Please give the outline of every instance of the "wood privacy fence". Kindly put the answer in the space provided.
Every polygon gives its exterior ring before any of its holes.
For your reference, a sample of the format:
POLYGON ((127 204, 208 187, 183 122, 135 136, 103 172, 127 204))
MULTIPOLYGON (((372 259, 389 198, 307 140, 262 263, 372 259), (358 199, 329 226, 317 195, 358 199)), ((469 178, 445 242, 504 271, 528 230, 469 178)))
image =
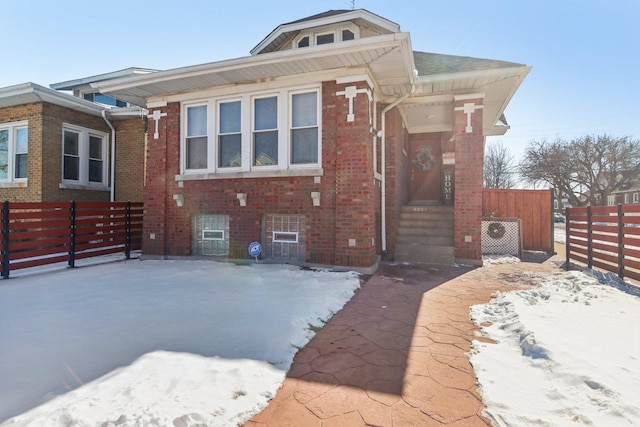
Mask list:
POLYGON ((141 249, 142 234, 143 204, 136 202, 13 202, 5 201, 2 205, 2 237, 0 243, 0 257, 3 278, 8 278, 11 270, 62 262, 67 262, 70 268, 75 267, 75 260, 121 252, 129 259, 131 251, 141 249))
POLYGON ((483 189, 482 217, 520 218, 522 228, 522 250, 541 251, 550 253, 554 252, 553 190, 499 189, 483 189))
POLYGON ((617 273, 620 278, 627 277, 636 280, 640 280, 640 205, 619 205, 613 206, 566 208, 566 254, 567 264, 570 259, 586 264, 589 269, 595 267, 608 271, 617 273))

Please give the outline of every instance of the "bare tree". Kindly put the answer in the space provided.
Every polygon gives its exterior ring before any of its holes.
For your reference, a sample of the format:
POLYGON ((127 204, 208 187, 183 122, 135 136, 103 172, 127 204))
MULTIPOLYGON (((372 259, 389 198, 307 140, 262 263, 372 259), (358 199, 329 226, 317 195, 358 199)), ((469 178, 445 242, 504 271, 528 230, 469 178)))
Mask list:
POLYGON ((580 206, 604 204, 613 192, 628 189, 638 182, 640 177, 640 141, 628 137, 614 138, 606 135, 586 136, 568 141, 559 138, 552 140, 531 141, 518 168, 522 177, 534 183, 545 182, 556 189, 556 194, 565 196, 572 206, 580 206))
POLYGON ((499 142, 487 145, 484 158, 484 168, 483 172, 484 184, 485 188, 511 188, 515 186, 515 181, 516 167, 514 163, 514 158, 505 147, 499 142))

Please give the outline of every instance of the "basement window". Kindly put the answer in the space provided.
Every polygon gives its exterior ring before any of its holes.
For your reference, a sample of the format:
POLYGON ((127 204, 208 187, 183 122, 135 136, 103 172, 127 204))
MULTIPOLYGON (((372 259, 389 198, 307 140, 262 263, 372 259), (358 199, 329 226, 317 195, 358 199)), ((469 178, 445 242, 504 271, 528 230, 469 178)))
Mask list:
POLYGON ((273 235, 273 242, 280 243, 298 243, 298 232, 274 232, 273 235))
POLYGON ((206 230, 202 230, 202 240, 224 240, 224 230, 214 230, 204 229, 206 230))

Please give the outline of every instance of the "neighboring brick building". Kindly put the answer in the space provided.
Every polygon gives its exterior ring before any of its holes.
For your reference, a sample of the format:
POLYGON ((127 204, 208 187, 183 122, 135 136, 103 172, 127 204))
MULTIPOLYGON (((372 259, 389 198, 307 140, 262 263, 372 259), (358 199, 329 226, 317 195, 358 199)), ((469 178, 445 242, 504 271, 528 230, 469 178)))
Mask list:
POLYGON ((143 201, 144 147, 146 127, 146 111, 139 107, 114 109, 31 83, 27 83, 0 89, 0 201, 104 201, 143 201), (114 152, 116 157, 115 170, 111 168, 111 158, 114 152), (115 138, 115 151, 111 148, 115 138))
MULTIPOLYGON (((451 261, 481 263, 482 167, 485 136, 503 134, 508 128, 503 121, 504 109, 531 68, 515 63, 412 51, 410 36, 396 24, 363 9, 331 11, 279 26, 251 51, 252 56, 93 83, 92 87, 100 92, 149 109, 146 163, 144 257, 202 256, 250 258, 247 248, 252 241, 262 242, 264 259, 301 264, 338 266, 373 272, 381 256, 399 257, 406 212, 428 213, 434 205, 452 205, 451 261)), ((436 237, 414 246, 417 252, 436 245, 436 237)))

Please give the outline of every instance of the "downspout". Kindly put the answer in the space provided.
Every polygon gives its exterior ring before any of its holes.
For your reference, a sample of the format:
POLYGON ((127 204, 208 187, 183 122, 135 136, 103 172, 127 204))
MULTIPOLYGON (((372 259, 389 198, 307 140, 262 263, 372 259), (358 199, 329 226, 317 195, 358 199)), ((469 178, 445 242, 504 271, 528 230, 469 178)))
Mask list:
POLYGON ((102 110, 102 116, 104 120, 111 129, 111 143, 110 168, 111 170, 110 175, 111 179, 110 192, 110 201, 113 202, 115 201, 115 136, 116 132, 111 122, 107 119, 106 114, 106 110, 102 110))
POLYGON ((383 109, 381 115, 382 140, 381 141, 381 161, 382 165, 381 178, 381 243, 383 253, 387 250, 386 227, 386 113, 395 107, 400 103, 413 94, 415 90, 415 84, 412 83, 410 91, 383 109))

